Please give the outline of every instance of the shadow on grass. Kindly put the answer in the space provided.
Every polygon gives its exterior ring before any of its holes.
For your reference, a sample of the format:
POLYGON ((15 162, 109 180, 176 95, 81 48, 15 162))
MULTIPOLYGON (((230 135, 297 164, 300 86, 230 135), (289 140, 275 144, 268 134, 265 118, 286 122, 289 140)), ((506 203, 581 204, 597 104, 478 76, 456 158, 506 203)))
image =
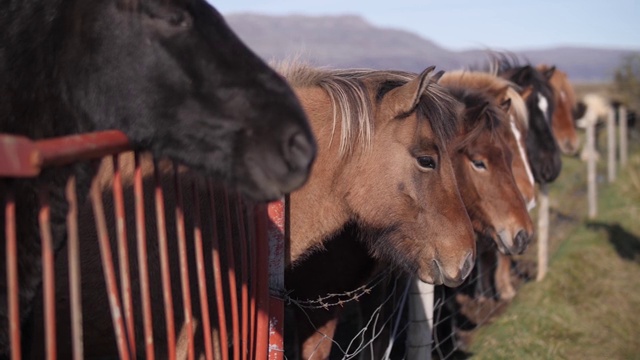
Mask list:
POLYGON ((640 238, 634 234, 624 229, 620 224, 616 223, 588 222, 587 227, 591 229, 602 229, 606 231, 610 242, 614 245, 615 249, 621 258, 631 261, 634 261, 640 263, 640 238))

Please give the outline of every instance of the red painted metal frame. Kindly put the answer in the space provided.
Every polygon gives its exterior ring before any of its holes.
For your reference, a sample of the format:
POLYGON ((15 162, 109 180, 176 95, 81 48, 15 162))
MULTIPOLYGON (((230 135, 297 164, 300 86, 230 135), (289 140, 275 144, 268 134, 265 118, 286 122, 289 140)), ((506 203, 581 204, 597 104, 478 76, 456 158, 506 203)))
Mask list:
MULTIPOLYGON (((200 194, 195 183, 188 183, 194 207, 192 216, 197 282, 206 359, 213 359, 217 350, 227 360, 230 354, 234 360, 257 359, 282 359, 283 303, 276 296, 269 296, 269 265, 284 264, 284 221, 282 217, 274 217, 272 208, 285 210, 281 201, 271 205, 246 205, 224 191, 222 213, 217 215, 213 183, 209 180, 205 185, 210 209, 199 209, 200 194), (220 348, 214 350, 207 298, 214 295, 207 291, 201 210, 212 217, 203 220, 213 222, 211 240, 213 282, 211 286, 216 299, 220 348), (282 235, 270 247, 268 240, 276 234, 269 224, 278 223, 277 232, 282 235), (224 241, 221 245, 215 222, 223 221, 224 241), (263 256, 271 248, 277 250, 276 258, 263 256), (269 223, 267 213, 272 217, 269 223)), ((90 192, 118 352, 121 359, 135 358, 137 353, 129 253, 124 200, 123 179, 118 153, 130 149, 126 136, 117 130, 36 141, 21 137, 0 134, 0 177, 26 178, 38 176, 43 168, 111 156, 114 168, 112 187, 119 275, 117 280, 101 192, 94 179, 90 192)), ((144 350, 147 359, 155 359, 147 247, 143 177, 140 155, 136 153, 133 181, 138 270, 143 326, 144 350)), ((79 242, 82 234, 78 234, 78 207, 74 176, 67 180, 65 192, 69 207, 67 212, 69 281, 73 359, 84 358, 81 300, 81 283, 79 242)), ((48 359, 56 359, 54 256, 49 221, 48 191, 41 189, 39 218, 42 244, 46 351, 48 359)), ((181 187, 182 179, 174 165, 176 201, 175 213, 180 271, 189 359, 195 358, 191 291, 188 274, 184 201, 181 187)), ((156 165, 154 173, 155 182, 152 195, 155 201, 163 292, 171 295, 165 213, 165 201, 156 165)), ((10 289, 18 289, 15 200, 11 191, 7 191, 4 199, 7 264, 7 282, 10 289)), ((21 359, 18 297, 18 291, 8 291, 12 359, 21 359)), ((176 343, 172 296, 163 296, 167 333, 167 349, 171 358, 176 358, 176 343)))
POLYGON ((269 284, 271 295, 269 302, 269 347, 268 360, 282 360, 284 357, 284 303, 282 297, 284 290, 284 274, 286 247, 286 243, 288 236, 288 228, 286 222, 286 201, 279 201, 268 204, 268 215, 270 220, 268 230, 269 242, 269 271, 270 277, 269 284))
POLYGON ((9 328, 11 348, 11 356, 12 360, 16 360, 21 358, 21 349, 20 345, 21 341, 20 332, 19 300, 18 265, 17 261, 18 257, 17 250, 16 219, 15 200, 13 195, 10 191, 6 193, 5 206, 5 221, 7 269, 7 279, 8 289, 15 289, 15 291, 7 291, 9 316, 9 328))

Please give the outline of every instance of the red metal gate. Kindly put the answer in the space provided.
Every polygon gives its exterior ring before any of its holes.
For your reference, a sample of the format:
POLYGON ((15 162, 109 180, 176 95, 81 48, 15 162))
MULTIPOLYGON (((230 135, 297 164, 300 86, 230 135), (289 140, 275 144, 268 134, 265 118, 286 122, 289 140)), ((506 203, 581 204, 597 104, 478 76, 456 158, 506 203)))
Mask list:
MULTIPOLYGON (((286 223, 284 202, 261 205, 248 204, 233 193, 174 164, 168 167, 152 161, 151 168, 145 155, 130 153, 127 137, 116 130, 40 141, 7 135, 0 135, 0 178, 37 178, 43 170, 90 160, 101 160, 101 166, 92 180, 88 194, 78 194, 77 179, 72 170, 66 181, 64 192, 68 206, 66 213, 66 262, 56 259, 50 221, 51 214, 50 187, 41 185, 37 190, 39 235, 42 251, 42 317, 34 319, 43 328, 42 351, 51 360, 67 346, 74 359, 81 359, 96 348, 86 349, 94 340, 83 326, 83 307, 95 305, 83 300, 83 291, 93 290, 82 286, 82 280, 95 274, 81 271, 88 242, 97 242, 108 300, 108 307, 117 355, 123 360, 144 355, 147 359, 168 358, 282 359, 283 303, 274 294, 282 293, 286 223), (68 301, 71 345, 61 345, 59 341, 60 305, 68 297, 68 301), (89 206, 93 213, 95 235, 87 235, 84 206, 89 206), (61 266, 69 272, 63 284, 56 276, 61 266), (56 292, 62 284, 66 294, 57 301, 56 292), (160 272, 157 289, 154 285, 153 275, 160 272), (104 167, 112 169, 106 178, 102 171, 104 167), (162 300, 152 295, 154 291, 161 293, 162 300), (175 217, 167 217, 167 211, 173 211, 175 217), (182 304, 182 309, 175 311, 176 304, 182 304), (165 181, 173 182, 173 186, 168 188, 165 181), (157 319, 159 308, 164 315, 157 319)), ((21 358, 18 252, 18 230, 22 220, 16 216, 16 204, 21 201, 10 187, 2 187, 5 216, 6 257, 7 293, 12 360, 21 358)), ((99 311, 91 307, 91 314, 99 311)))

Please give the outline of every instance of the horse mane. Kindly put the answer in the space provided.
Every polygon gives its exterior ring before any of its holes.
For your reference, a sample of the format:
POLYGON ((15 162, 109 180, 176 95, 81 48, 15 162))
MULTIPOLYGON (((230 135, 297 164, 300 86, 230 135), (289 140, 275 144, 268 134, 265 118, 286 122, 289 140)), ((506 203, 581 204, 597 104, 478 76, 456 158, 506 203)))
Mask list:
MULTIPOLYGON (((300 88, 307 87, 319 87, 326 91, 332 104, 333 110, 333 122, 332 141, 339 114, 341 121, 341 135, 339 152, 341 156, 352 153, 354 144, 359 144, 364 149, 369 149, 372 143, 374 127, 373 119, 374 101, 380 100, 385 93, 408 82, 417 76, 415 73, 396 71, 364 69, 335 69, 319 68, 296 62, 285 62, 274 65, 278 72, 285 77, 291 86, 300 88), (371 94, 371 85, 376 86, 373 90, 374 98, 371 94)), ((435 134, 445 143, 455 135, 457 124, 453 123, 448 119, 457 118, 455 111, 455 100, 440 86, 433 81, 427 88, 423 94, 420 102, 416 108, 416 112, 420 121, 428 119, 435 134)))
POLYGON ((492 51, 487 51, 487 57, 489 58, 488 62, 484 67, 482 71, 487 72, 493 75, 497 76, 500 74, 511 71, 518 68, 525 66, 531 66, 531 64, 527 62, 523 64, 520 60, 516 54, 512 53, 492 51))
POLYGON ((468 87, 487 92, 493 95, 498 95, 504 92, 504 96, 511 100, 510 111, 514 115, 514 120, 520 122, 526 129, 528 126, 528 111, 524 99, 520 96, 519 92, 521 88, 514 83, 508 80, 489 73, 478 71, 456 70, 444 74, 440 82, 447 85, 462 87, 468 87))

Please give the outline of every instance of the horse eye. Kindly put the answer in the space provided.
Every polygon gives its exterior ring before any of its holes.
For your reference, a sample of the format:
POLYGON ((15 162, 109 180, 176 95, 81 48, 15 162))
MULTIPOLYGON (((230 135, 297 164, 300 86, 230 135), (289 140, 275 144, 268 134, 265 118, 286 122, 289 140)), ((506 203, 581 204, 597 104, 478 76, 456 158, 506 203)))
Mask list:
POLYGON ((174 12, 168 19, 169 23, 173 26, 180 27, 185 27, 189 26, 188 15, 187 15, 183 12, 174 12))
POLYGON ((421 156, 417 158, 418 163, 421 167, 426 168, 435 169, 437 164, 434 158, 430 156, 421 156))
POLYGON ((478 169, 481 169, 486 170, 486 165, 483 161, 479 160, 472 160, 472 164, 478 169))

